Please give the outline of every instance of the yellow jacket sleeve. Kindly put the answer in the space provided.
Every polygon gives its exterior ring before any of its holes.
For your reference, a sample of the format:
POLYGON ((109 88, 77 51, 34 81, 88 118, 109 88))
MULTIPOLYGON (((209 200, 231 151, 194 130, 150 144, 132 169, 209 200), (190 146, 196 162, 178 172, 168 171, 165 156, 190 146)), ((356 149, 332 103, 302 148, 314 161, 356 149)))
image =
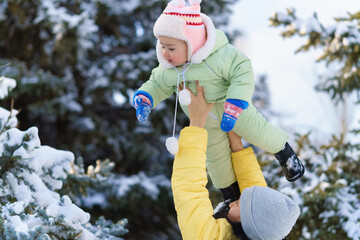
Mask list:
POLYGON ((246 188, 254 186, 267 186, 267 185, 256 157, 251 147, 242 150, 234 153, 232 153, 232 158, 233 166, 241 192, 246 188))
POLYGON ((175 158, 173 166, 173 171, 171 181, 175 207, 177 213, 179 226, 183 240, 200 240, 223 239, 234 239, 231 227, 226 219, 213 219, 213 210, 208 191, 206 188, 207 180, 206 168, 205 163, 206 159, 207 133, 206 129, 195 127, 186 127, 181 131, 179 141, 179 150, 175 158))

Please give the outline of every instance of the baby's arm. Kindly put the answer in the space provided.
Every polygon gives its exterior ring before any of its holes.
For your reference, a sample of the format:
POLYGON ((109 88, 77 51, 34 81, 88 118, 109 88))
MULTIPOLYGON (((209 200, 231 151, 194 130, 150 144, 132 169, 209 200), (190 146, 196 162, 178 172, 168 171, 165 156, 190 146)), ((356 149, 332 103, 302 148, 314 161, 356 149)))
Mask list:
POLYGON ((135 92, 133 99, 133 104, 136 110, 137 119, 141 122, 145 122, 148 118, 152 108, 154 108, 162 101, 170 96, 173 92, 172 87, 165 84, 162 78, 162 72, 165 71, 162 67, 158 67, 153 69, 152 73, 148 81, 147 81, 140 87, 138 91, 135 92))
POLYGON ((163 75, 164 71, 167 71, 162 67, 160 66, 154 69, 153 69, 151 74, 149 80, 144 83, 139 89, 139 91, 144 91, 148 93, 153 99, 153 104, 152 108, 154 108, 162 101, 168 98, 174 91, 174 87, 167 84, 165 78, 164 80, 163 75))
POLYGON ((242 112, 248 108, 254 89, 254 80, 253 73, 250 60, 241 52, 233 47, 232 45, 229 45, 229 51, 232 53, 230 58, 230 62, 228 66, 224 71, 224 76, 230 83, 227 94, 227 99, 225 103, 225 110, 222 118, 221 127, 222 131, 228 132, 232 130, 239 116, 242 112))
POLYGON ((225 60, 230 61, 228 66, 225 66, 224 74, 224 78, 228 80, 230 85, 227 92, 227 99, 235 99, 242 100, 247 102, 251 102, 252 96, 255 88, 255 84, 253 71, 250 59, 244 54, 233 46, 229 44, 229 52, 231 52, 231 56, 225 60))

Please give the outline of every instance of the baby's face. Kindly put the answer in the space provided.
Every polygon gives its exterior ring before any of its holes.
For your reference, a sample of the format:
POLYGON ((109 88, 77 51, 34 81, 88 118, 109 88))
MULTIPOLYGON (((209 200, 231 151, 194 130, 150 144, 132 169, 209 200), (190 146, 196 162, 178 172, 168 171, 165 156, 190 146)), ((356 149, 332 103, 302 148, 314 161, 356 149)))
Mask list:
POLYGON ((188 51, 186 42, 184 41, 173 38, 162 36, 158 37, 158 38, 162 47, 162 55, 166 61, 167 61, 174 66, 180 66, 186 63, 187 61, 187 53, 188 51))

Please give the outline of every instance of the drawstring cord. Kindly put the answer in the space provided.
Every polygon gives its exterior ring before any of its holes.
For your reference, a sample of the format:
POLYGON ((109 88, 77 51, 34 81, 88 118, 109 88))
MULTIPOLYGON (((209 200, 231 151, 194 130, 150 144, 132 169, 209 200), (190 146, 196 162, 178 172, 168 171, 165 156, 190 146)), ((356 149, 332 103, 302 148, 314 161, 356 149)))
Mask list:
MULTIPOLYGON (((177 112, 178 102, 178 100, 180 104, 186 105, 190 104, 191 100, 190 92, 186 89, 185 90, 185 85, 186 81, 185 76, 186 71, 191 67, 192 63, 193 62, 189 62, 185 64, 184 63, 182 70, 182 72, 179 72, 174 66, 173 69, 177 72, 178 76, 177 81, 176 96, 175 109, 174 116, 173 129, 173 133, 172 137, 167 138, 166 141, 165 145, 168 151, 172 154, 177 154, 179 150, 179 143, 177 138, 175 138, 176 124, 177 112), (180 79, 181 75, 182 76, 183 86, 184 89, 181 91, 179 96, 179 85, 181 80, 180 79)), ((211 116, 217 119, 213 114, 211 116)))
POLYGON ((173 137, 175 137, 176 121, 177 112, 178 102, 179 87, 180 81, 180 76, 182 76, 184 85, 185 88, 185 80, 186 82, 185 76, 185 72, 189 69, 192 64, 192 62, 189 62, 183 65, 183 69, 181 73, 175 68, 177 67, 173 67, 174 69, 178 74, 177 85, 176 97, 175 110, 174 116, 173 131, 173 137))

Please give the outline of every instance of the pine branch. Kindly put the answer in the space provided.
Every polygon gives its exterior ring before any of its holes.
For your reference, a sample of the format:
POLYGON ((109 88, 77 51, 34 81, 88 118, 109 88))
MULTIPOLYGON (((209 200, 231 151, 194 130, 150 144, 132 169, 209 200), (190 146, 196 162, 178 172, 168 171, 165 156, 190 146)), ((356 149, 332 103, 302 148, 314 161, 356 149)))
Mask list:
MULTIPOLYGON (((11 231, 8 225, 7 228, 9 232, 10 235, 11 233, 11 231)), ((15 240, 17 239, 15 237, 11 235, 11 237, 15 240)))
MULTIPOLYGON (((10 112, 9 116, 4 124, 4 127, 1 129, 0 134, 0 135, 4 133, 8 128, 8 124, 13 116, 12 117, 13 113, 12 115, 14 108, 14 100, 12 99, 11 101, 10 112)), ((18 111, 17 115, 20 111, 22 110, 18 110, 18 111)))
POLYGON ((34 239, 35 240, 36 240, 39 235, 41 231, 38 231, 34 239))
POLYGON ((5 173, 14 166, 14 164, 13 157, 10 157, 10 159, 3 158, 0 160, 5 162, 6 163, 2 165, 4 166, 0 169, 0 178, 2 178, 4 173, 5 173))
POLYGON ((75 239, 79 238, 82 233, 82 231, 80 231, 79 234, 78 233, 75 237, 75 239))
POLYGON ((9 62, 4 65, 0 66, 0 68, 4 68, 11 65, 11 62, 9 62))

